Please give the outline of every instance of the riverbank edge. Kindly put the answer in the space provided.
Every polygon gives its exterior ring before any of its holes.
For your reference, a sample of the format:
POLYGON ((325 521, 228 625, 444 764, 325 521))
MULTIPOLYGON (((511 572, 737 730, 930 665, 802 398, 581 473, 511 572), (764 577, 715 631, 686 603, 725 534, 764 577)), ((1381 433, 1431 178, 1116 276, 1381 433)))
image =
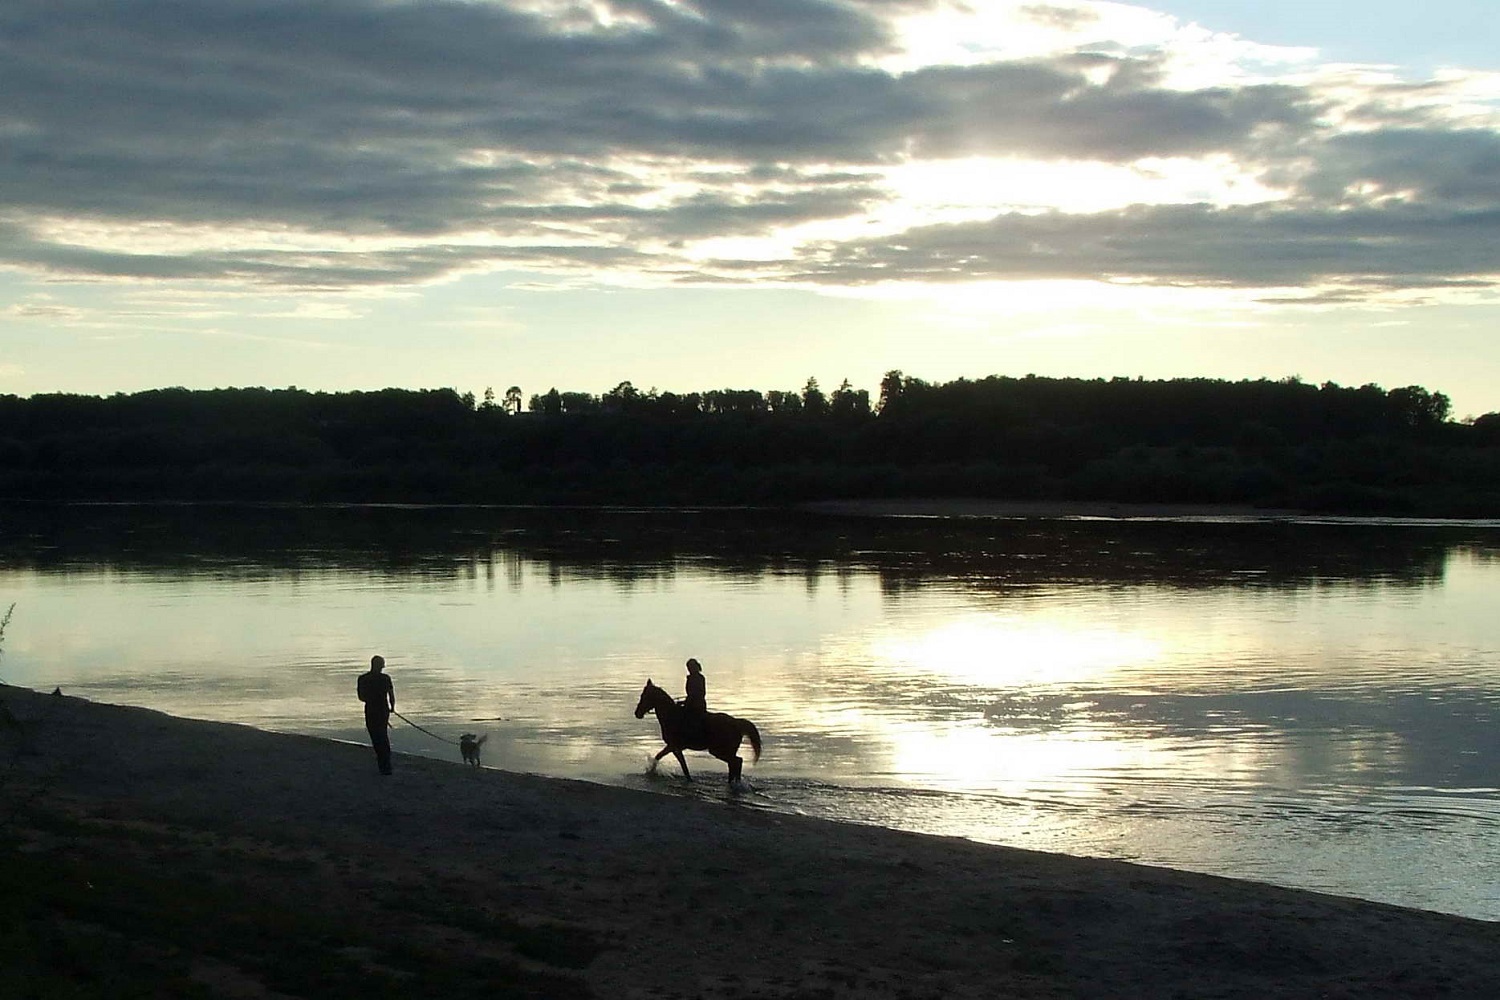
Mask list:
MULTIPOLYGON (((240 899, 273 899, 300 912, 376 916, 382 940, 435 942, 456 957, 487 953, 554 980, 503 995, 559 995, 558 981, 599 997, 849 998, 978 997, 1305 997, 1490 996, 1500 964, 1500 924, 1120 862, 1074 858, 766 812, 714 787, 686 797, 402 757, 393 776, 379 776, 369 748, 0 686, 0 697, 17 723, 3 731, 0 844, 14 862, 113 862, 189 884, 224 886, 240 899), (496 927, 545 932, 563 943, 563 959, 527 952, 526 937, 496 927)), ((221 995, 267 996, 260 971, 218 957, 189 966, 221 995)), ((381 962, 367 947, 330 950, 326 962, 381 962)))
POLYGON ((927 497, 896 499, 854 499, 813 501, 797 504, 796 509, 811 513, 844 516, 1023 519, 1067 519, 1086 518, 1109 519, 1195 519, 1272 520, 1314 516, 1310 512, 1291 508, 1264 508, 1247 505, 1206 504, 1134 503, 1099 501, 1020 501, 957 497, 927 497))
POLYGON ((731 511, 766 513, 787 512, 838 517, 891 518, 1055 520, 1097 519, 1108 520, 1267 521, 1308 520, 1354 524, 1412 524, 1438 526, 1500 526, 1500 516, 1453 516, 1415 512, 1385 514, 1230 504, 1139 503, 1083 500, 1008 500, 955 496, 860 499, 832 499, 790 502, 657 504, 653 503, 483 503, 479 502, 201 499, 113 499, 0 497, 0 506, 35 511, 55 508, 269 510, 408 509, 412 510, 577 511, 664 513, 731 511))

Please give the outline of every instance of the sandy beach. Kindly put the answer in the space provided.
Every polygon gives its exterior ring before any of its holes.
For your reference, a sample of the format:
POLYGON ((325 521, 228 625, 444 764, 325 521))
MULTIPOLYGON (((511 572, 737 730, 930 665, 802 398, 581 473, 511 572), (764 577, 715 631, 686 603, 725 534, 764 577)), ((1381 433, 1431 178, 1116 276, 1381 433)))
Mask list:
MULTIPOLYGON (((211 886, 228 894, 199 924, 230 921, 241 908, 275 906, 346 922, 374 921, 380 946, 298 949, 311 978, 352 962, 374 976, 391 970, 381 951, 416 942, 438 957, 427 972, 402 972, 400 996, 449 996, 441 966, 485 959, 507 985, 490 996, 801 998, 1078 997, 1490 997, 1500 970, 1500 925, 1170 870, 1036 853, 784 815, 738 806, 731 795, 689 798, 506 772, 498 759, 480 770, 441 760, 399 757, 394 776, 380 777, 369 748, 0 687, 0 698, 20 725, 6 724, 0 744, 0 841, 10 873, 32 866, 95 865, 94 871, 140 872, 139 884, 211 886)), ((343 995, 267 983, 263 968, 224 955, 177 958, 209 995, 243 997, 343 995)), ((60 924, 76 934, 82 919, 74 912, 60 924)))

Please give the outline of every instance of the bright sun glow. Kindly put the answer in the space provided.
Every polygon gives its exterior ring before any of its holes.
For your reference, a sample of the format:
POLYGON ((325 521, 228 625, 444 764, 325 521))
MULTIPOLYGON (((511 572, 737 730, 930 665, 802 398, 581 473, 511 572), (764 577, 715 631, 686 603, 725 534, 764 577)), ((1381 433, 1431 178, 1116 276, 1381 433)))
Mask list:
POLYGON ((785 227, 761 235, 720 237, 695 241, 683 250, 685 256, 698 262, 729 261, 769 262, 793 259, 800 247, 821 242, 894 237, 917 227, 983 222, 1005 213, 1051 211, 1070 213, 1095 213, 1148 204, 1208 203, 1225 206, 1262 203, 1284 197, 1227 156, 1199 158, 1150 158, 1129 165, 1095 162, 1051 162, 1013 158, 971 157, 946 160, 910 161, 887 168, 878 181, 889 197, 860 214, 785 227))
POLYGON ((1068 213, 1095 213, 1137 204, 1167 204, 1187 202, 1239 205, 1276 200, 1284 195, 1262 184, 1252 173, 1226 156, 1202 158, 1153 158, 1126 165, 975 157, 940 161, 912 161, 889 170, 884 180, 896 198, 890 214, 910 216, 900 220, 901 228, 920 223, 972 221, 989 218, 1002 211, 1053 210, 1068 213))
POLYGON ((890 668, 915 669, 946 676, 956 681, 994 686, 1067 683, 1091 679, 1120 668, 1142 666, 1160 658, 1163 646, 1156 640, 1097 625, 1038 622, 994 616, 979 616, 947 622, 924 633, 886 635, 870 643, 869 654, 876 663, 890 668))
POLYGON ((980 789, 1004 795, 1028 796, 1045 787, 1050 794, 1090 794, 1096 786, 1088 777, 1102 771, 1137 769, 1153 765, 1153 749, 1143 743, 1105 732, 1082 733, 1007 734, 979 724, 944 728, 917 726, 887 732, 891 739, 891 766, 895 773, 916 778, 922 783, 968 790, 980 789))

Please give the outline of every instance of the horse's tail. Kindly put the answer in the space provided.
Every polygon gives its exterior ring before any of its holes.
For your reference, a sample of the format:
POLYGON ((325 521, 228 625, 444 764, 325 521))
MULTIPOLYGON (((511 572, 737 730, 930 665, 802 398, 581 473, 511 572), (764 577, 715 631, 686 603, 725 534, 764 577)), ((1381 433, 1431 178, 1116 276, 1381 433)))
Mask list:
POLYGON ((762 747, 761 737, 757 728, 753 723, 745 719, 738 719, 741 733, 749 739, 753 753, 753 760, 758 761, 761 755, 762 747))

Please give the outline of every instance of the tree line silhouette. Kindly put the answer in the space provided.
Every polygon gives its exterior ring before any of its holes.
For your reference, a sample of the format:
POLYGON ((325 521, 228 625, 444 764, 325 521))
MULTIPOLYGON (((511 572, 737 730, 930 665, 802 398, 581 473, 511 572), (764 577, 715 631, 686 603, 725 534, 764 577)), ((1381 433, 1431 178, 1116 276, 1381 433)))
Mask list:
POLYGON ((988 378, 932 383, 891 370, 874 396, 845 382, 828 393, 812 378, 799 390, 643 391, 624 381, 604 394, 550 391, 524 399, 519 386, 481 396, 444 389, 327 393, 292 388, 162 389, 104 397, 66 394, 0 397, 0 497, 70 500, 210 500, 576 504, 781 504, 823 499, 937 497, 1247 505, 1352 513, 1494 516, 1500 513, 1500 412, 1455 423, 1447 396, 1418 386, 1390 389, 1285 380, 988 378))

